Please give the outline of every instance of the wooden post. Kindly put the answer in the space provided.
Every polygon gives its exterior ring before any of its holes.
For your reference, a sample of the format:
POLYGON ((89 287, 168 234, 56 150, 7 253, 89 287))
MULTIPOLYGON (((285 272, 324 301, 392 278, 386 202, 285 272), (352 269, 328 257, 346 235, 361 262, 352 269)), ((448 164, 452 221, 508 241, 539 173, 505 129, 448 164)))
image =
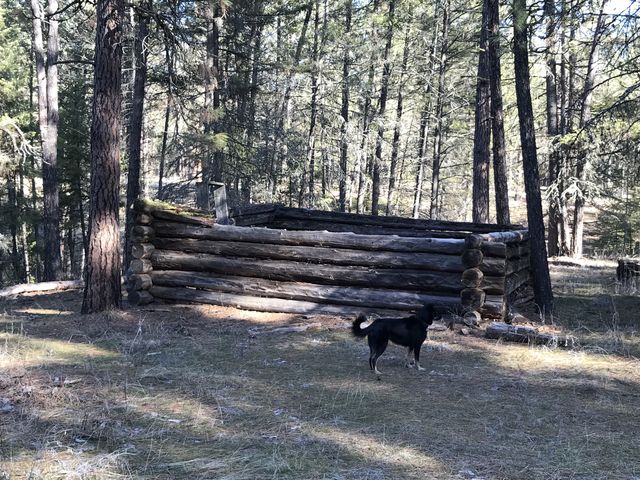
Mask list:
POLYGON ((226 190, 224 183, 216 182, 211 181, 209 185, 213 185, 217 187, 214 191, 214 202, 216 214, 216 223, 223 225, 230 225, 229 217, 226 190))
POLYGON ((483 263, 484 256, 481 250, 482 240, 482 236, 475 234, 471 234, 465 238, 465 249, 462 254, 462 262, 465 268, 462 274, 461 281, 464 287, 460 293, 461 303, 463 307, 465 319, 468 316, 475 324, 480 317, 480 311, 485 301, 486 296, 484 291, 480 288, 484 277, 483 273, 479 267, 483 263))

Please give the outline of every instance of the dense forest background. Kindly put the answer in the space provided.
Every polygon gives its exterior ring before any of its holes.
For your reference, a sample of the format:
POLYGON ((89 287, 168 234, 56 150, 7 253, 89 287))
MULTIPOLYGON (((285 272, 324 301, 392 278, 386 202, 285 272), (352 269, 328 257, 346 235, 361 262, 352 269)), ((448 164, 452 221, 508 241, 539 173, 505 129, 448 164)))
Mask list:
MULTIPOLYGON (((504 126, 504 159, 512 223, 527 223, 516 95, 512 4, 499 4, 499 30, 490 29, 492 1, 337 0, 212 2, 172 0, 143 0, 123 5, 122 60, 121 212, 133 195, 201 206, 210 203, 202 179, 225 182, 231 205, 274 201, 293 206, 449 220, 475 220, 474 177, 486 176, 488 215, 480 220, 497 221, 494 194, 493 170, 489 169, 489 133, 481 134, 483 92, 489 88, 483 58, 489 44, 498 46, 504 126), (484 156, 486 169, 477 168, 484 156)), ((527 35, 538 159, 551 255, 582 255, 582 238, 587 234, 589 255, 634 254, 640 230, 640 28, 640 2, 548 0, 528 5, 527 35)), ((87 2, 0 0, 0 285, 82 275, 88 246, 91 123, 94 86, 95 6, 87 2)))

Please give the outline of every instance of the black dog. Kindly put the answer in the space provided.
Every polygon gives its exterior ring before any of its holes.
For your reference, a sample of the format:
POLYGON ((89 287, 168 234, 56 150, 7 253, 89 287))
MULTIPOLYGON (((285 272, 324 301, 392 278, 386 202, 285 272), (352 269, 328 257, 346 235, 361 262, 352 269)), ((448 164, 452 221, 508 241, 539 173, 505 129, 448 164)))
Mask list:
POLYGON ((369 367, 377 374, 381 373, 377 368, 377 360, 385 351, 389 341, 402 346, 408 347, 406 367, 412 366, 409 359, 412 351, 414 355, 415 365, 418 370, 425 370, 420 366, 419 359, 421 347, 427 336, 427 329, 433 320, 433 305, 426 305, 411 316, 402 318, 379 318, 365 328, 361 328, 361 324, 367 321, 367 317, 362 312, 352 324, 352 334, 357 337, 367 337, 370 350, 369 367))

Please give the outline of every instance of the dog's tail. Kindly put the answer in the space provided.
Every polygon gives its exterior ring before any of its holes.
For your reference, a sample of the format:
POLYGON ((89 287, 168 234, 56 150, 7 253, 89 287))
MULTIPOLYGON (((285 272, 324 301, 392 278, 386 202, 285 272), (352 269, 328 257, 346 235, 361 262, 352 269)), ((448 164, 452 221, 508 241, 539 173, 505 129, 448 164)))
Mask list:
POLYGON ((361 324, 367 321, 367 317, 364 313, 360 313, 357 317, 352 324, 352 334, 356 337, 364 337, 368 335, 369 327, 362 329, 361 324))

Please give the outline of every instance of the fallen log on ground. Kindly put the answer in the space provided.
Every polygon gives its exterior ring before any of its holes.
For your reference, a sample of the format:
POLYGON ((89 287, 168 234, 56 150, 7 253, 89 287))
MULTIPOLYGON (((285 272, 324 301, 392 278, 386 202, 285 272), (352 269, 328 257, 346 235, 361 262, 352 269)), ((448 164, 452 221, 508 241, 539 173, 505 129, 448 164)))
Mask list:
POLYGON ((564 347, 573 347, 575 343, 575 339, 571 336, 559 335, 539 332, 535 327, 509 325, 501 322, 494 322, 487 326, 485 333, 486 337, 492 339, 500 339, 508 341, 524 343, 541 344, 564 347))
POLYGON ((78 289, 83 288, 84 282, 80 280, 72 280, 70 281, 56 281, 36 283, 19 284, 0 290, 0 298, 4 298, 25 293, 43 292, 47 291, 58 290, 78 289))

